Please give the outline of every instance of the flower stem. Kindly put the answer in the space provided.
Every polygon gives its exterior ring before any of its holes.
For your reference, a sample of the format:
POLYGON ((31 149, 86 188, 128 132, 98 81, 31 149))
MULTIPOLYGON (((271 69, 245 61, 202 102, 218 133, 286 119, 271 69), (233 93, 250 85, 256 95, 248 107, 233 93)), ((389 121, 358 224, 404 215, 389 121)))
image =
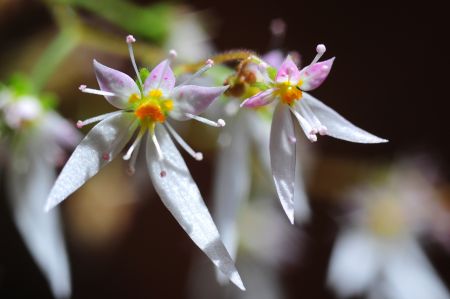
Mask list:
MULTIPOLYGON (((233 50, 229 51, 217 54, 211 57, 215 64, 221 64, 233 61, 242 61, 248 59, 253 56, 257 56, 256 55, 253 51, 247 50, 233 50)), ((205 65, 204 61, 192 64, 188 64, 180 66, 181 70, 185 72, 194 72, 196 71, 205 65)))

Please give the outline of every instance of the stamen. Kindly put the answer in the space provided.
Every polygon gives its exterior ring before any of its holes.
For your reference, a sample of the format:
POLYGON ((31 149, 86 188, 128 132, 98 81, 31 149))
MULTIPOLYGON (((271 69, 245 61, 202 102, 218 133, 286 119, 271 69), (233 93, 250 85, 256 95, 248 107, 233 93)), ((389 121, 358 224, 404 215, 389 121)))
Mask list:
POLYGON ((311 109, 307 103, 303 101, 304 102, 299 103, 298 105, 307 118, 308 117, 314 125, 314 130, 322 136, 327 134, 327 130, 326 126, 323 125, 311 109))
POLYGON ((146 129, 143 128, 145 127, 141 127, 139 132, 138 135, 133 143, 129 148, 127 152, 123 157, 124 160, 129 160, 134 152, 136 148, 139 148, 140 143, 144 134, 146 129))
POLYGON ((139 82, 141 87, 143 87, 143 84, 141 79, 140 76, 135 59, 133 50, 132 45, 132 43, 136 42, 136 40, 132 35, 128 35, 126 38, 126 41, 128 45, 129 54, 131 59, 132 64, 137 76, 139 82))
POLYGON ((79 90, 85 93, 96 94, 96 95, 111 96, 115 96, 115 94, 111 92, 100 90, 89 88, 88 89, 86 85, 80 85, 79 88, 79 90))
POLYGON ((204 160, 203 159, 203 155, 201 152, 197 152, 192 149, 183 139, 173 128, 170 124, 166 122, 165 124, 167 129, 168 129, 171 134, 184 150, 195 159, 198 161, 204 160))
POLYGON ((290 106, 290 109, 291 111, 298 120, 302 129, 307 137, 311 142, 313 142, 317 141, 317 137, 314 132, 309 122, 299 113, 292 108, 290 106))
POLYGON ((202 67, 195 73, 189 78, 177 86, 185 85, 189 83, 193 80, 199 77, 208 70, 214 65, 214 61, 212 59, 208 59, 205 63, 206 64, 202 67))
POLYGON ((224 120, 222 119, 218 119, 217 122, 195 115, 189 113, 185 113, 186 117, 190 118, 208 125, 210 126, 217 127, 224 127, 226 124, 224 120))
POLYGON ((318 44, 316 48, 317 53, 315 57, 311 63, 309 64, 312 65, 318 62, 319 60, 326 51, 326 48, 324 44, 318 44))
POLYGON ((157 88, 159 89, 165 76, 167 70, 170 65, 170 64, 177 56, 177 52, 173 49, 169 51, 169 53, 168 57, 167 62, 164 66, 159 82, 157 86, 158 86, 157 88))
POLYGON ((101 121, 111 116, 113 116, 117 114, 122 113, 122 111, 115 111, 113 112, 112 112, 100 115, 81 121, 82 120, 77 121, 76 125, 79 129, 86 125, 101 121))
POLYGON ((103 153, 103 159, 107 161, 109 161, 113 155, 113 150, 117 148, 120 142, 122 142, 126 135, 131 137, 134 133, 138 124, 138 120, 134 120, 127 128, 127 130, 121 131, 121 132, 116 138, 110 146, 110 151, 108 152, 103 153))
POLYGON ((148 134, 151 134, 151 138, 153 143, 154 143, 158 156, 158 158, 161 162, 164 158, 164 157, 159 144, 157 140, 156 136, 154 132, 152 132, 148 134))

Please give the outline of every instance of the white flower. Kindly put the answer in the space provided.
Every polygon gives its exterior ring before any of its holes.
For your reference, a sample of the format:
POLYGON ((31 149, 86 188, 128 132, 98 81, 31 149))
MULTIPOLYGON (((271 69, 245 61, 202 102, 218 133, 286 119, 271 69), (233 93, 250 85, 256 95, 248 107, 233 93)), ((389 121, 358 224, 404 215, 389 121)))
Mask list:
MULTIPOLYGON (((131 45, 136 40, 128 35, 127 40, 133 65, 138 77, 138 83, 125 74, 94 61, 94 66, 100 90, 96 90, 81 86, 81 91, 103 95, 114 106, 121 110, 78 122, 79 127, 95 122, 100 121, 87 135, 76 149, 63 169, 48 197, 46 209, 50 209, 62 201, 74 192, 119 154, 137 131, 137 136, 123 158, 130 161, 129 172, 134 173, 134 165, 141 142, 147 135, 146 148, 146 157, 148 170, 154 186, 162 201, 191 238, 222 272, 241 289, 245 289, 233 262, 221 240, 216 227, 182 157, 173 143, 169 134, 191 155, 198 160, 202 160, 202 154, 194 151, 175 131, 167 122, 168 117, 181 121, 194 119, 216 127, 225 126, 224 120, 212 121, 198 116, 228 87, 204 87, 183 83, 175 87, 175 77, 169 64, 175 56, 175 51, 171 52, 169 59, 162 62, 154 68, 143 82, 137 70, 131 45)), ((206 65, 194 77, 204 72, 212 66, 212 61, 207 61, 206 65)))
POLYGON ((62 162, 64 154, 63 148, 72 147, 79 141, 79 134, 72 125, 54 112, 45 110, 38 98, 28 95, 14 96, 13 92, 6 89, 2 91, 0 123, 2 120, 8 128, 1 140, 9 156, 6 175, 9 201, 12 209, 14 221, 32 257, 48 281, 53 294, 57 298, 68 298, 71 294, 71 279, 69 263, 60 222, 59 210, 54 210, 50 215, 41 210, 50 189, 56 177, 54 167, 62 162))
POLYGON ((328 276, 328 284, 337 292, 340 297, 351 297, 366 293, 371 298, 400 299, 420 299, 425 298, 446 299, 450 298, 448 291, 434 270, 420 246, 418 240, 427 230, 431 229, 430 225, 436 211, 432 199, 427 197, 432 194, 428 185, 416 174, 412 177, 410 172, 401 171, 393 174, 386 185, 360 189, 355 195, 362 207, 354 217, 351 224, 343 228, 337 239, 331 258, 328 276))
POLYGON ((355 126, 345 119, 332 109, 306 92, 314 89, 321 85, 330 72, 334 58, 321 62, 317 62, 325 51, 325 45, 318 45, 316 57, 311 64, 299 70, 289 55, 278 70, 274 78, 270 78, 267 71, 269 67, 266 63, 255 58, 259 64, 261 71, 265 74, 264 79, 267 89, 247 99, 240 106, 254 108, 267 105, 278 99, 273 116, 270 140, 270 153, 272 174, 280 201, 290 221, 294 221, 294 193, 296 178, 295 174, 296 156, 296 140, 300 137, 295 128, 295 122, 299 125, 311 142, 317 141, 317 134, 330 136, 352 142, 367 143, 376 143, 387 142, 387 140, 377 137, 355 126))

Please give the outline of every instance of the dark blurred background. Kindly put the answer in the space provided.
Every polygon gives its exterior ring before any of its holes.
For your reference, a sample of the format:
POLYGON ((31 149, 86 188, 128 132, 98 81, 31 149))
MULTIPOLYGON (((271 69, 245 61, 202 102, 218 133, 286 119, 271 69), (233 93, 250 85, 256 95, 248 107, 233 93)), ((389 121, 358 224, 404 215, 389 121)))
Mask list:
MULTIPOLYGON (((322 138, 312 147, 319 157, 339 157, 345 166, 346 159, 369 160, 371 165, 391 161, 400 156, 417 152, 430 154, 439 166, 445 181, 450 179, 448 108, 448 11, 442 1, 413 2, 409 1, 243 1, 239 0, 217 1, 196 0, 174 4, 187 4, 194 10, 207 11, 214 45, 220 50, 239 48, 252 49, 262 54, 270 49, 270 34, 268 27, 272 19, 281 18, 287 23, 287 34, 282 48, 300 51, 305 64, 314 57, 316 44, 323 43, 327 46, 326 57, 337 56, 330 76, 321 88, 314 92, 316 96, 357 125, 379 136, 389 139, 390 143, 368 146, 343 142, 330 138, 322 138)), ((187 298, 187 276, 194 256, 206 264, 207 260, 180 228, 153 192, 150 185, 146 190, 136 195, 142 200, 131 206, 120 203, 118 208, 127 210, 119 238, 100 246, 82 244, 73 232, 73 222, 66 229, 73 276, 73 298, 187 298)), ((311 222, 297 229, 305 231, 308 241, 297 263, 284 268, 282 282, 287 290, 287 298, 336 298, 325 286, 326 271, 337 228, 333 215, 337 212, 332 199, 318 192, 312 194, 313 216, 311 222)), ((0 298, 51 298, 46 282, 32 261, 14 227, 3 197, 0 206, 0 298)), ((54 21, 44 5, 37 1, 22 1, 0 8, 9 10, 0 12, 0 62, 6 59, 31 36, 55 28, 54 21)), ((211 174, 214 168, 214 151, 209 151, 203 164, 186 160, 207 202, 211 191, 211 174)), ((425 248, 438 272, 446 284, 450 286, 450 259, 439 246, 430 243, 425 248)), ((87 52, 79 62, 85 67, 86 81, 94 81, 90 62, 94 54, 87 52)), ((63 94, 84 102, 83 97, 75 93, 77 86, 84 82, 73 82, 63 94)), ((73 119, 77 117, 70 100, 60 105, 63 114, 73 119)), ((333 177, 320 178, 313 172, 310 186, 319 180, 333 180, 333 177)), ((63 213, 71 208, 72 199, 62 206, 63 213)), ((71 72, 69 68, 60 71, 61 76, 71 72)), ((133 1, 144 6, 151 1, 133 1)), ((320 159, 318 167, 327 168, 320 159)), ((5 79, 7 73, 0 73, 0 79, 5 79)), ((65 222, 71 221, 65 212, 65 222)))

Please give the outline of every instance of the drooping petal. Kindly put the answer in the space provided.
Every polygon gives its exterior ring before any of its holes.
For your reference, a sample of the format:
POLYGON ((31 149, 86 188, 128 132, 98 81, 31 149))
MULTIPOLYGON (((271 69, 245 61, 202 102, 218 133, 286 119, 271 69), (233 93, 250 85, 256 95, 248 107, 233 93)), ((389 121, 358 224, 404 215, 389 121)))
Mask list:
POLYGON ((300 223, 305 222, 309 220, 311 215, 311 211, 308 200, 308 197, 305 191, 305 188, 303 172, 302 161, 300 161, 300 157, 304 157, 305 146, 302 146, 298 143, 305 139, 302 138, 302 132, 300 132, 299 126, 294 126, 295 130, 296 142, 296 156, 295 177, 294 200, 295 219, 300 223))
POLYGON ((241 289, 245 289, 233 261, 221 240, 219 233, 203 200, 197 186, 193 180, 185 163, 182 157, 170 138, 167 132, 163 126, 157 126, 155 130, 156 137, 164 156, 164 160, 159 160, 156 148, 150 137, 147 141, 147 149, 146 153, 148 168, 153 184, 163 203, 168 209, 194 242, 229 279, 241 289))
POLYGON ((304 68, 300 72, 300 79, 301 83, 300 88, 305 91, 312 90, 320 86, 327 77, 330 71, 335 58, 332 58, 321 62, 315 63, 304 68))
POLYGON ((176 79, 172 70, 170 66, 170 60, 166 59, 157 65, 151 72, 144 83, 144 93, 147 94, 150 90, 155 89, 161 89, 166 97, 170 93, 175 85, 176 79))
POLYGON ((298 82, 300 78, 300 71, 299 71, 297 66, 289 55, 288 55, 278 70, 275 80, 276 82, 280 83, 289 81, 291 84, 296 85, 298 82))
POLYGON ((103 120, 92 129, 77 147, 62 170, 53 187, 48 198, 46 206, 46 210, 50 210, 79 188, 88 180, 96 174, 100 169, 111 161, 122 149, 129 140, 133 132, 128 129, 133 121, 131 113, 120 113, 103 120))
POLYGON ((386 280, 385 288, 385 292, 390 298, 403 299, 416 299, 425 298, 446 299, 450 299, 450 294, 430 263, 422 250, 416 241, 411 240, 402 244, 396 248, 392 248, 391 254, 384 264, 385 268, 384 276, 386 280))
POLYGON ((270 154, 272 173, 278 196, 281 202, 283 208, 291 223, 294 223, 294 199, 295 177, 296 153, 296 145, 291 138, 295 138, 294 126, 290 110, 287 105, 282 104, 278 104, 274 112, 271 129, 270 138, 270 154))
POLYGON ((265 175, 269 176, 271 175, 270 154, 270 133, 271 123, 270 119, 264 117, 257 113, 254 113, 254 111, 246 111, 244 110, 240 112, 245 118, 246 122, 241 126, 246 128, 256 149, 261 164, 266 172, 265 175))
POLYGON ((274 90, 275 89, 268 89, 253 96, 247 99, 243 102, 242 101, 241 107, 254 108, 264 106, 269 104, 275 99, 274 90))
POLYGON ((43 156, 48 146, 44 137, 37 132, 27 137, 23 146, 24 151, 15 151, 7 175, 9 198, 14 221, 21 236, 33 259, 46 278, 55 298, 69 298, 71 294, 71 282, 70 267, 60 221, 59 210, 55 210, 51 213, 45 213, 42 208, 56 176, 53 164, 43 156))
MULTIPOLYGON (((236 258, 238 242, 238 237, 237 224, 239 212, 243 202, 247 199, 250 185, 249 162, 249 141, 245 124, 244 114, 240 113, 231 121, 227 125, 221 132, 222 145, 219 152, 217 166, 214 178, 214 190, 213 194, 214 210, 213 216, 225 246, 233 259, 236 258)), ((226 282, 225 277, 220 274, 222 273, 217 271, 219 282, 226 282)))
POLYGON ((357 127, 344 118, 335 111, 317 99, 304 92, 302 100, 307 102, 312 111, 319 120, 327 129, 327 135, 340 139, 352 142, 363 143, 380 143, 387 142, 388 140, 380 138, 357 127))
POLYGON ((361 294, 366 291, 371 284, 377 277, 382 262, 380 258, 376 241, 366 232, 353 229, 347 229, 340 233, 336 242, 331 256, 327 282, 342 298, 351 297, 361 294))
POLYGON ((130 96, 134 94, 139 95, 140 93, 138 86, 132 78, 126 74, 116 70, 108 67, 94 60, 93 62, 96 76, 99 86, 102 91, 111 92, 115 94, 114 96, 105 96, 109 103, 114 106, 120 109, 126 109, 130 96))
POLYGON ((208 87, 192 85, 182 85, 174 88, 169 98, 174 99, 174 109, 171 111, 170 116, 178 120, 187 120, 191 118, 186 117, 186 113, 197 115, 203 113, 213 101, 219 97, 229 86, 213 87, 208 87))

